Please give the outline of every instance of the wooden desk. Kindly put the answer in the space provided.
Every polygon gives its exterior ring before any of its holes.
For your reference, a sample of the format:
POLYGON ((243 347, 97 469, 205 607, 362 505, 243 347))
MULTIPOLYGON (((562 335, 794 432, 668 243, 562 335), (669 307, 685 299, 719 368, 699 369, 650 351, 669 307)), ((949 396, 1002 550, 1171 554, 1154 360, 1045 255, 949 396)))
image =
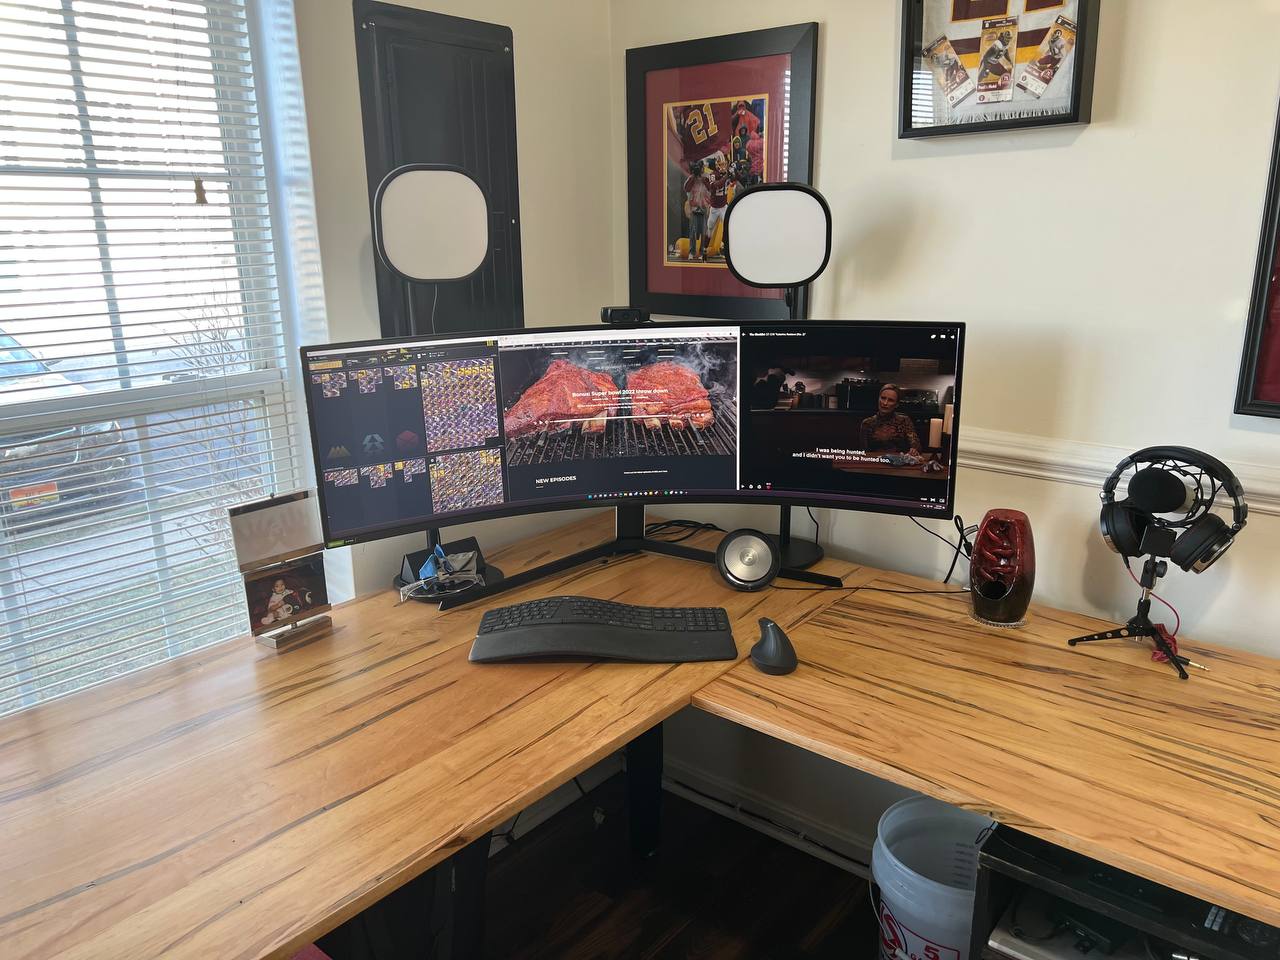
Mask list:
MULTIPOLYGON (((679 664, 471 665, 465 658, 484 604, 441 614, 426 604, 402 604, 389 592, 343 606, 334 612, 335 634, 279 656, 246 638, 186 656, 0 721, 0 949, 3 958, 281 958, 354 915, 689 703, 693 693, 733 663, 679 664)), ((502 597, 502 604, 554 593, 572 593, 645 604, 726 606, 742 651, 756 638, 755 618, 767 614, 791 629, 841 594, 737 593, 722 585, 712 567, 669 558, 632 556, 560 576, 502 597)), ((494 558, 509 572, 611 537, 611 521, 603 517, 535 538, 494 558)), ((840 575, 856 568, 829 560, 824 571, 840 575)))
MULTIPOLYGON (((1014 631, 983 627, 968 618, 966 597, 878 594, 860 589, 790 633, 802 662, 794 674, 773 678, 742 664, 694 694, 694 705, 860 770, 995 818, 1005 824, 1268 923, 1280 923, 1280 661, 1198 643, 1184 646, 1193 659, 1212 667, 1180 682, 1168 666, 1151 662, 1148 648, 1120 640, 1069 649, 1064 640, 1107 627, 1091 619, 1037 606, 1028 628, 1014 631)), ((939 587, 910 577, 886 574, 867 585, 888 588, 939 587)))

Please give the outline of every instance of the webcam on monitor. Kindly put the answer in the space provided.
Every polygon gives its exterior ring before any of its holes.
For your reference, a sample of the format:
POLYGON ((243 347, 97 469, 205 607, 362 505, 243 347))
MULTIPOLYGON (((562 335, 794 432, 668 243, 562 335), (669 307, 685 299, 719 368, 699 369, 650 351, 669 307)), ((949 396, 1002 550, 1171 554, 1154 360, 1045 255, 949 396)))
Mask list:
POLYGON ((601 308, 601 319, 602 323, 613 325, 632 325, 650 322, 650 312, 648 308, 627 306, 606 306, 601 308))

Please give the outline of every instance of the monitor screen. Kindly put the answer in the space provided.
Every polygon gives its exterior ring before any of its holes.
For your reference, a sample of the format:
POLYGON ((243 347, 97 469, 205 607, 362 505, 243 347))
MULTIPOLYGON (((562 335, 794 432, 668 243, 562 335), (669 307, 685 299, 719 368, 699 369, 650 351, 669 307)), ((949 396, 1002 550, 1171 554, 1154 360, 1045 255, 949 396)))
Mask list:
POLYGON ((333 546, 471 520, 530 511, 634 502, 787 502, 947 518, 951 516, 964 325, 859 321, 797 321, 793 322, 648 324, 626 328, 599 326, 401 339, 302 348, 307 400, 326 543, 333 546))

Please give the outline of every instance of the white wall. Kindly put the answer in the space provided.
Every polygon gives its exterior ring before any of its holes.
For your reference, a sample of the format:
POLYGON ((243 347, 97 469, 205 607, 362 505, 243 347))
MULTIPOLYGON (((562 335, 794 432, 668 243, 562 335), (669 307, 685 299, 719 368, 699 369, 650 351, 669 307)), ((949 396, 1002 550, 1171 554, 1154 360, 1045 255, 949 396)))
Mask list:
MULTIPOLYGON (((815 183, 831 204, 835 229, 831 266, 814 287, 813 317, 963 320, 969 323, 961 451, 973 454, 1035 446, 1052 463, 1113 462, 1140 446, 1165 442, 1202 447, 1233 465, 1273 497, 1280 489, 1280 422, 1231 415, 1262 209, 1280 78, 1269 40, 1280 26, 1277 0, 1236 0, 1231 7, 1240 29, 1230 45, 1205 44, 1204 5, 1196 0, 1127 0, 1102 4, 1093 118, 1089 126, 909 141, 896 139, 899 3, 888 0, 796 0, 788 2, 613 0, 611 26, 615 168, 623 169, 626 48, 810 20, 820 23, 815 183), (1190 81, 1184 52, 1192 49, 1198 77, 1238 77, 1226 86, 1190 81), (977 253, 1002 228, 1009 240, 997 258, 977 253)), ((1097 471, 1077 486, 967 467, 958 476, 958 510, 975 523, 990 506, 1013 506, 1029 512, 1039 548, 1039 600, 1109 616, 1124 614, 1135 600, 1127 576, 1097 536, 1097 471)), ((1201 577, 1171 576, 1166 587, 1196 636, 1280 654, 1272 633, 1253 627, 1280 615, 1280 595, 1268 588, 1280 571, 1276 517, 1257 514, 1223 564, 1201 577)), ((904 520, 822 510, 823 533, 838 553, 931 576, 946 551, 904 520)), ((615 181, 613 273, 618 297, 627 289, 625 182, 615 181)), ((772 522, 768 512, 718 511, 727 522, 772 522)))
MULTIPOLYGON (((604 4, 557 0, 529 3, 518 0, 406 0, 401 5, 510 26, 513 34, 525 314, 528 325, 591 323, 612 295, 612 226, 608 204, 612 174, 608 154, 608 7, 604 4)), ((379 329, 351 0, 296 0, 296 13, 310 135, 330 337, 335 341, 378 337, 379 329)), ((419 535, 352 547, 356 594, 386 588, 405 550, 419 549, 426 541, 419 535)), ((491 522, 447 529, 444 537, 478 535, 484 548, 495 548, 527 534, 564 522, 566 514, 551 514, 520 521, 491 522)))
MULTIPOLYGON (((1172 574, 1164 591, 1182 610, 1187 635, 1280 655, 1280 641, 1269 625, 1280 618, 1280 522, 1274 514, 1280 485, 1280 422, 1231 415, 1258 238, 1280 78, 1272 40, 1280 26, 1277 0, 1235 0, 1230 5, 1236 29, 1229 44, 1206 42, 1205 6, 1198 0, 1112 0, 1102 4, 1093 121, 1088 127, 909 141, 897 140, 898 0, 792 0, 788 2, 613 0, 611 28, 614 168, 625 168, 624 51, 632 47, 812 20, 820 23, 815 183, 831 204, 835 228, 831 266, 814 287, 813 317, 964 320, 968 325, 961 463, 981 460, 989 469, 961 466, 957 510, 973 523, 991 506, 1015 506, 1031 515, 1037 546, 1037 600, 1124 620, 1137 598, 1118 560, 1102 543, 1096 528, 1100 476, 1127 452, 1156 442, 1200 446, 1237 467, 1271 515, 1256 513, 1227 558, 1205 575, 1172 574), (998 257, 978 258, 977 249, 1004 222, 1008 241, 998 257), (992 202, 1013 193, 1015 213, 992 202)), ((897 794, 883 785, 691 710, 668 725, 668 768, 739 787, 746 804, 765 796, 779 811, 799 810, 855 847, 872 834, 879 809, 897 794)), ((923 575, 939 576, 947 550, 903 519, 819 510, 824 543, 838 554, 923 575)), ((627 290, 626 184, 614 181, 613 274, 618 297, 627 290)), ((681 511, 730 526, 774 524, 772 511, 729 507, 681 511)), ((813 529, 797 510, 795 530, 813 529)))

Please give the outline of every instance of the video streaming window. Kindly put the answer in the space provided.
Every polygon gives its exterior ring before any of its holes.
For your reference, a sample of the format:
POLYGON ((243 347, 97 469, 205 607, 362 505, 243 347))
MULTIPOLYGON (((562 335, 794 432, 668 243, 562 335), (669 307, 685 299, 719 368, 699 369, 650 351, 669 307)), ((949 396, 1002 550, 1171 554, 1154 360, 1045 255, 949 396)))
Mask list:
POLYGON ((952 436, 958 395, 957 366, 960 344, 959 328, 912 324, 846 327, 756 325, 742 328, 742 392, 745 406, 740 486, 744 491, 791 492, 855 498, 870 503, 946 507, 953 460, 952 436))
POLYGON ((634 495, 651 497, 733 489, 736 481, 738 401, 738 348, 736 327, 670 332, 662 329, 517 336, 500 339, 500 372, 509 496, 512 502, 562 498, 587 499, 634 495))

